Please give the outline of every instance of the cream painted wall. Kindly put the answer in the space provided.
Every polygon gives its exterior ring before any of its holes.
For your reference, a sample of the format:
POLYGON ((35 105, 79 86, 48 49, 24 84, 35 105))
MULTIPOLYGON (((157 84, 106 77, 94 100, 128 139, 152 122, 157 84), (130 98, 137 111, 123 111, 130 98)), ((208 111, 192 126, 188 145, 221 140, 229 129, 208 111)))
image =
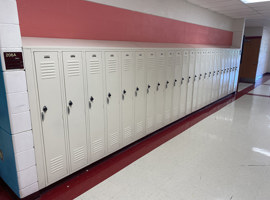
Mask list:
POLYGON ((245 31, 244 33, 246 37, 258 36, 262 36, 263 32, 263 27, 247 27, 246 26, 245 31))
POLYGON ((257 69, 256 78, 257 79, 261 77, 264 73, 269 72, 270 72, 270 36, 270 28, 268 27, 264 27, 263 30, 261 45, 260 50, 258 65, 257 69))
POLYGON ((183 0, 135 0, 137 1, 131 0, 87 0, 89 1, 103 4, 117 7, 126 9, 159 16, 178 20, 182 21, 201 25, 220 29, 224 30, 233 31, 233 22, 234 20, 230 18, 220 14, 213 12, 209 10, 192 4, 183 0))

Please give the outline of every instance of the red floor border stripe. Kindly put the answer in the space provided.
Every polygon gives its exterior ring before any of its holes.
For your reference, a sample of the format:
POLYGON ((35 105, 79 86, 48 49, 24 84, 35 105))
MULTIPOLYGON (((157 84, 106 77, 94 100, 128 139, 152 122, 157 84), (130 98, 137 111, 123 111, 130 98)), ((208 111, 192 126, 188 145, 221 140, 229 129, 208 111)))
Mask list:
MULTIPOLYGON (((153 150, 181 133, 205 118, 221 109, 227 105, 238 99, 266 81, 270 79, 270 75, 265 75, 264 77, 251 86, 235 94, 232 94, 214 103, 209 105, 204 108, 189 115, 156 132, 113 154, 101 160, 66 178, 48 187, 41 191, 39 199, 43 200, 47 199, 54 200, 54 199, 61 200, 66 200, 73 199, 92 188, 127 166, 153 150)), ((14 198, 5 198, 9 200, 14 198)))

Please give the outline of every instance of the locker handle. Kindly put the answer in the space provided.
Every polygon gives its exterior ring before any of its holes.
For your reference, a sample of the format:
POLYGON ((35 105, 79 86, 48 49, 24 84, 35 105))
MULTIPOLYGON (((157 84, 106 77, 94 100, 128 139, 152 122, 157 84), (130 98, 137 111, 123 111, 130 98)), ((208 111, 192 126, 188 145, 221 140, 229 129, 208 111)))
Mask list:
POLYGON ((174 84, 175 87, 176 85, 177 79, 175 79, 174 84))
POLYGON ((43 112, 46 113, 48 109, 45 105, 43 108, 43 112))
POLYGON ((190 82, 190 78, 191 78, 189 75, 188 80, 188 84, 190 82))
POLYGON ((126 90, 123 90, 123 94, 125 95, 126 94, 126 90))
POLYGON ((90 100, 92 103, 94 100, 94 99, 91 95, 90 100))
POLYGON ((75 58, 75 55, 72 55, 69 57, 74 58, 75 58))
POLYGON ((73 104, 74 103, 70 100, 68 104, 69 104, 70 108, 73 104))
POLYGON ((139 88, 137 86, 136 91, 139 91, 139 88))
POLYGON ((135 96, 139 95, 138 94, 139 88, 137 87, 135 92, 135 96))
POLYGON ((202 73, 201 75, 200 73, 199 80, 201 80, 202 73))
POLYGON ((111 93, 108 93, 108 97, 110 98, 111 97, 111 93))
POLYGON ((197 74, 196 76, 195 74, 194 79, 194 83, 196 80, 197 74))
POLYGON ((147 94, 148 94, 151 87, 152 86, 148 85, 147 90, 147 94))
POLYGON ((181 86, 183 84, 184 78, 182 78, 181 81, 181 86))
POLYGON ((47 55, 43 57, 46 59, 51 58, 49 57, 51 56, 47 55))
POLYGON ((167 81, 166 84, 166 88, 168 88, 169 81, 167 81))
POLYGON ((160 83, 157 84, 157 90, 156 88, 157 92, 159 89, 160 83))

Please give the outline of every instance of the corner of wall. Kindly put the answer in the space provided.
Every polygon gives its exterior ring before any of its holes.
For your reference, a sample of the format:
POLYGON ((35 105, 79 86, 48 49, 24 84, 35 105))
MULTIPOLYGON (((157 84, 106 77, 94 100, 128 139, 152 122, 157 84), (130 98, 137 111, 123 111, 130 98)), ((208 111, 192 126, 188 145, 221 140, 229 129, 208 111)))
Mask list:
POLYGON ((243 18, 239 19, 235 19, 233 22, 233 38, 232 45, 233 47, 241 49, 242 47, 243 38, 244 34, 245 24, 245 19, 243 18))
POLYGON ((0 82, 0 99, 0 150, 2 150, 5 158, 0 163, 0 175, 2 178, 16 194, 18 197, 23 198, 39 190, 38 189, 36 166, 31 123, 25 72, 24 70, 7 70, 5 65, 3 52, 22 52, 22 46, 20 29, 18 17, 17 4, 15 0, 0 0, 0 56, 1 60, 0 65, 0 82))

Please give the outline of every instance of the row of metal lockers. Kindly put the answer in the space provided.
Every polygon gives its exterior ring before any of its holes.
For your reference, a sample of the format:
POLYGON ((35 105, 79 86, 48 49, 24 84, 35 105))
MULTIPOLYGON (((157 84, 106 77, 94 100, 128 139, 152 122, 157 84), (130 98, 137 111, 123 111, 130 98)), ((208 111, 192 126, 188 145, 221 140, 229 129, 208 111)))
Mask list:
POLYGON ((44 149, 44 161, 46 165, 46 185, 50 184, 149 134, 211 103, 235 91, 237 86, 239 67, 240 51, 233 49, 217 49, 179 49, 109 50, 101 49, 97 51, 89 50, 78 51, 70 49, 58 49, 50 51, 33 51, 32 56, 38 90, 38 102, 41 114, 40 120, 44 149))

